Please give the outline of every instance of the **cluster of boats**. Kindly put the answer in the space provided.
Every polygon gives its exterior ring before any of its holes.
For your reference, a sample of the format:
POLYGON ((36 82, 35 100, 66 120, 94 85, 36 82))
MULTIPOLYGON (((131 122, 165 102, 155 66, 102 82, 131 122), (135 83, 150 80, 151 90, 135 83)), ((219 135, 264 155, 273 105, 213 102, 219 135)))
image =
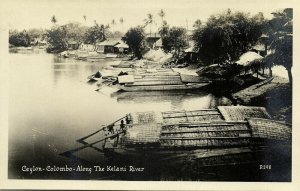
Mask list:
POLYGON ((173 111, 157 112, 153 111, 130 113, 114 122, 103 127, 97 131, 78 140, 83 146, 62 154, 69 155, 82 149, 89 147, 113 156, 132 158, 136 159, 140 157, 150 156, 162 161, 171 160, 181 161, 189 159, 200 162, 203 166, 207 166, 237 164, 240 162, 247 163, 259 162, 260 158, 256 157, 269 149, 268 145, 277 145, 290 147, 291 139, 291 125, 278 121, 273 121, 264 107, 232 106, 220 106, 215 109, 206 109, 191 111, 173 111), (94 142, 89 142, 91 137, 103 137, 94 142))
POLYGON ((89 80, 101 81, 102 84, 104 80, 105 81, 111 81, 114 86, 123 91, 154 91, 177 90, 183 90, 198 89, 208 85, 212 82, 205 78, 194 75, 186 74, 182 74, 173 70, 174 69, 168 69, 159 68, 155 69, 143 69, 129 70, 125 72, 122 72, 116 75, 102 75, 100 71, 95 74, 100 74, 100 76, 93 75, 89 76, 89 80))
POLYGON ((111 53, 100 53, 93 51, 87 52, 89 51, 80 51, 76 50, 78 51, 67 51, 61 52, 59 56, 66 58, 72 57, 78 60, 91 61, 91 62, 100 60, 110 58, 108 59, 121 58, 125 56, 123 55, 111 53))
MULTIPOLYGON (((266 109, 262 107, 242 106, 220 106, 213 109, 204 109, 192 111, 165 111, 161 112, 153 111, 145 111, 130 113, 110 124, 106 125, 94 132, 77 140, 83 146, 61 153, 65 156, 69 156, 85 148, 92 148, 107 155, 122 159, 123 157, 135 160, 139 159, 144 160, 146 156, 152 158, 156 161, 169 161, 181 163, 188 161, 195 161, 203 167, 208 166, 233 165, 252 163, 260 164, 268 152, 272 152, 272 149, 282 148, 285 150, 291 150, 291 142, 292 130, 291 125, 280 121, 276 121, 267 113, 266 109)), ((119 90, 132 92, 199 89, 209 85, 211 81, 203 77, 195 75, 181 73, 173 69, 155 68, 156 69, 142 68, 133 68, 132 62, 123 62, 113 66, 124 69, 127 65, 128 70, 115 72, 108 75, 100 71, 90 76, 89 79, 117 87, 119 90)))

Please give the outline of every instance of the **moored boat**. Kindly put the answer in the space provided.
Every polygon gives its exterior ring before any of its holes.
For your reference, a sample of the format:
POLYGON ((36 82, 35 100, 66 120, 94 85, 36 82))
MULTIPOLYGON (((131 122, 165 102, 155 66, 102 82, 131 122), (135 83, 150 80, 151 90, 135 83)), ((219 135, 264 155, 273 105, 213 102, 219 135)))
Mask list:
POLYGON ((133 75, 128 75, 118 76, 118 82, 117 84, 118 88, 124 91, 154 91, 175 90, 181 90, 198 89, 208 85, 211 83, 209 80, 202 78, 198 76, 186 75, 181 74, 177 72, 171 71, 165 70, 167 71, 161 70, 163 71, 147 72, 141 72, 143 71, 138 72, 133 75))
POLYGON ((268 143, 289 147, 291 142, 291 125, 282 122, 272 120, 265 108, 259 107, 233 106, 220 106, 216 109, 205 109, 193 111, 143 112, 139 112, 128 114, 115 122, 106 126, 95 132, 78 140, 83 146, 73 150, 63 153, 68 155, 88 147, 95 148, 109 155, 114 156, 130 158, 142 157, 146 155, 161 161, 170 161, 181 162, 187 160, 197 160, 201 165, 206 166, 222 165, 244 163, 252 163, 260 159, 258 156, 269 150, 268 143), (93 142, 89 141, 94 137, 103 137, 93 142))

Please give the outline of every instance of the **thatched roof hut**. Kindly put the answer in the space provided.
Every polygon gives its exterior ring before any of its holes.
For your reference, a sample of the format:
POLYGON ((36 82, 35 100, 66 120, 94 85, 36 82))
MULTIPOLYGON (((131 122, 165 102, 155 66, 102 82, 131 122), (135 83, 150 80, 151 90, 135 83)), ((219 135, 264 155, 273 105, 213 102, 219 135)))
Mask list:
POLYGON ((224 65, 214 64, 203 68, 196 72, 199 76, 210 78, 229 78, 239 74, 239 73, 241 66, 239 66, 236 64, 228 64, 224 65))
POLYGON ((265 58, 255 52, 249 51, 240 56, 239 60, 235 62, 237 64, 242 67, 240 71, 245 71, 245 73, 249 71, 256 72, 257 74, 259 70, 267 67, 266 60, 265 58))
POLYGON ((260 55, 254 52, 250 51, 249 51, 245 53, 240 56, 239 60, 235 62, 235 63, 240 65, 244 67, 249 67, 262 63, 263 59, 264 58, 260 55))

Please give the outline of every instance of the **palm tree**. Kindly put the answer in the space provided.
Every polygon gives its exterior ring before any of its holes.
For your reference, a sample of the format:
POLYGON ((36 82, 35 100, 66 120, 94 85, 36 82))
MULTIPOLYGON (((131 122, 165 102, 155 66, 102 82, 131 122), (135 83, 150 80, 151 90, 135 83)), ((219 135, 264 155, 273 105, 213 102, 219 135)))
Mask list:
POLYGON ((199 29, 201 27, 202 23, 200 19, 198 19, 194 22, 193 26, 195 29, 199 29))
POLYGON ((147 13, 147 19, 143 20, 145 21, 145 25, 146 27, 149 23, 150 31, 150 37, 151 35, 151 29, 152 25, 154 22, 153 16, 150 12, 148 15, 147 13))
POLYGON ((119 21, 122 27, 122 33, 123 31, 123 27, 124 19, 121 17, 119 21))
POLYGON ((83 18, 86 23, 87 18, 86 15, 83 15, 83 18))
POLYGON ((58 23, 57 22, 57 20, 54 14, 51 19, 51 22, 54 24, 58 23))
POLYGON ((112 27, 112 32, 113 30, 113 26, 117 24, 116 23, 114 19, 113 19, 111 23, 112 27))
POLYGON ((165 17, 165 13, 163 9, 162 8, 158 14, 161 18, 161 22, 163 26, 163 18, 165 17))

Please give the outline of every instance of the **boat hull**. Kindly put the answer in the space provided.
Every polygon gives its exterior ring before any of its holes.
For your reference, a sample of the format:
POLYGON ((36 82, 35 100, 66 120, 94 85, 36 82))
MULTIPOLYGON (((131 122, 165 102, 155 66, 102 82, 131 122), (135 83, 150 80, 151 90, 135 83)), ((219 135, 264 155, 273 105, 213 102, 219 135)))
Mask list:
POLYGON ((188 84, 170 85, 158 85, 146 86, 141 85, 137 86, 133 86, 119 85, 119 89, 125 91, 133 92, 136 91, 158 91, 175 90, 183 90, 198 89, 206 86, 210 84, 211 83, 199 83, 195 84, 188 84))

